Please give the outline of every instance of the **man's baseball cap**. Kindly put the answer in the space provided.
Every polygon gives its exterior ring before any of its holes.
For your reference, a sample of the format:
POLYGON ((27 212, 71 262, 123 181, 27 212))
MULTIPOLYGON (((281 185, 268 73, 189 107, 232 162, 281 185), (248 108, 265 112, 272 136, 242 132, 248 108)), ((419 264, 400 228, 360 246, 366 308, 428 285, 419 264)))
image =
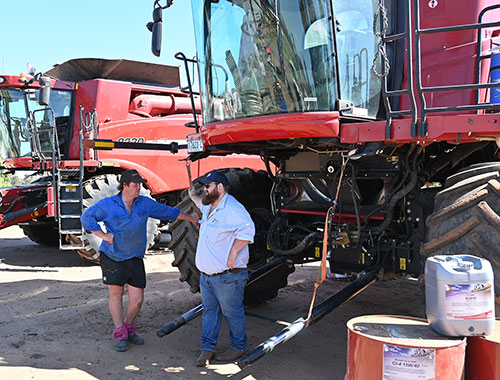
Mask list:
POLYGON ((137 183, 144 183, 148 181, 139 175, 138 171, 134 169, 131 170, 127 170, 122 173, 120 179, 120 184, 128 183, 132 182, 137 183))
POLYGON ((228 185, 229 184, 227 179, 226 176, 216 171, 212 171, 205 177, 198 180, 203 184, 209 184, 213 182, 218 183, 220 183, 224 185, 228 185))

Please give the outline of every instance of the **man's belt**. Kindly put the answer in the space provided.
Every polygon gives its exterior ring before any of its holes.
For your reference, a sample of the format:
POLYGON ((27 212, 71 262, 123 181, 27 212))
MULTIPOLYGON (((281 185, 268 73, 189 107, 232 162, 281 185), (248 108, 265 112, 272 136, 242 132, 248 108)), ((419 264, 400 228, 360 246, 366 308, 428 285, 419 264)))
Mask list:
POLYGON ((203 272, 205 275, 210 276, 215 276, 225 274, 236 273, 241 272, 247 269, 248 268, 235 268, 231 269, 228 269, 221 272, 212 274, 208 274, 203 272))

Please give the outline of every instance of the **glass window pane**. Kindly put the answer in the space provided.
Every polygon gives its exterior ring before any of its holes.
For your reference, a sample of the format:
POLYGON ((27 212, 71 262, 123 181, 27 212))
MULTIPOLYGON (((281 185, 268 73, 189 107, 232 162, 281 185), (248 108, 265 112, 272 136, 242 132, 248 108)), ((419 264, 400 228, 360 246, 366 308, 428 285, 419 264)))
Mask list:
POLYGON ((315 0, 274 2, 266 0, 217 1, 192 0, 197 38, 197 50, 200 63, 200 74, 204 116, 204 123, 254 116, 294 112, 315 111, 329 111, 334 109, 336 97, 335 65, 329 1, 315 0))

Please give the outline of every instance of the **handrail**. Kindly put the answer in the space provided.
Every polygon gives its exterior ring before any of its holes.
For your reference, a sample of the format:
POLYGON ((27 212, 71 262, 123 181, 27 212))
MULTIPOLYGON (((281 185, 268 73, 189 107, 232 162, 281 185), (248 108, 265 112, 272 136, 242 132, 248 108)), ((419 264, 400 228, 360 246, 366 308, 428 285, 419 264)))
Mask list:
MULTIPOLYGON (((481 63, 483 59, 491 57, 491 54, 485 55, 484 56, 479 54, 481 50, 482 40, 482 36, 479 28, 477 31, 477 45, 476 66, 476 78, 479 78, 481 69, 481 63)), ((492 10, 500 8, 500 4, 496 4, 485 8, 480 12, 478 19, 478 23, 482 23, 483 16, 488 12, 492 10)), ((475 103, 477 104, 479 101, 479 87, 475 94, 475 103)))
MULTIPOLYGON (((480 31, 485 28, 500 26, 500 22, 482 23, 482 18, 486 12, 495 9, 500 8, 500 4, 494 5, 486 8, 482 10, 478 19, 478 23, 436 28, 420 29, 420 19, 419 0, 414 0, 415 24, 415 39, 417 90, 421 104, 420 117, 420 137, 425 137, 427 134, 427 125, 426 121, 427 113, 472 110, 478 111, 479 110, 495 109, 499 106, 486 103, 479 104, 479 90, 485 88, 493 88, 500 87, 500 83, 496 83, 480 84, 480 61, 486 57, 481 55, 481 35, 480 31), (472 84, 444 86, 426 87, 422 87, 421 75, 422 71, 421 68, 422 62, 420 49, 421 45, 420 36, 426 34, 450 32, 464 30, 471 30, 476 28, 478 36, 477 41, 476 66, 476 83, 472 84), (450 91, 453 90, 476 90, 475 97, 475 105, 469 105, 438 107, 427 107, 424 95, 424 93, 439 91, 450 91)), ((411 71, 409 71, 409 78, 411 75, 411 71)))
MULTIPOLYGON (((408 85, 406 89, 390 90, 388 88, 387 76, 384 77, 383 90, 383 100, 386 111, 386 118, 385 139, 391 139, 391 131, 392 117, 403 115, 411 115, 412 120, 411 127, 411 137, 417 137, 416 124, 417 126, 417 109, 414 91, 413 75, 408 75, 408 85), (403 95, 408 95, 410 102, 410 109, 393 111, 389 101, 389 97, 401 96, 403 95)), ((402 40, 406 41, 407 46, 413 46, 411 27, 411 17, 406 18, 405 32, 402 32, 391 35, 385 36, 382 39, 384 44, 397 42, 397 41, 402 40)), ((413 72, 413 54, 412 49, 406 49, 406 57, 409 74, 413 72)), ((408 14, 411 15, 411 0, 407 0, 408 14)))
POLYGON ((188 62, 197 63, 199 62, 196 60, 187 58, 182 52, 179 52, 175 54, 175 58, 183 61, 185 66, 186 76, 188 83, 189 93, 191 101, 192 110, 194 121, 194 125, 196 129, 196 133, 199 133, 199 129, 200 127, 198 123, 196 110, 194 98, 194 93, 192 87, 189 71, 188 64, 188 62))

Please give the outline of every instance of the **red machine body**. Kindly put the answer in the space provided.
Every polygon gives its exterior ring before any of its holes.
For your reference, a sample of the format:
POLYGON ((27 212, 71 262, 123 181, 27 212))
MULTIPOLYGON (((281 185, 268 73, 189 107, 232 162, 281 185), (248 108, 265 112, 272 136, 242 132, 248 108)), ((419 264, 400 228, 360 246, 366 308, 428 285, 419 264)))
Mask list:
POLYGON ((203 149, 193 149, 191 158, 238 153, 259 154, 267 164, 274 164, 276 170, 267 169, 274 184, 269 195, 273 211, 273 221, 267 233, 267 244, 276 256, 284 256, 296 263, 319 259, 322 246, 326 243, 331 269, 340 273, 384 267, 387 273, 421 273, 426 255, 470 252, 498 262, 496 244, 500 206, 495 189, 499 186, 500 106, 500 5, 494 0, 465 1, 327 0, 285 1, 252 0, 207 2, 192 0, 193 16, 197 43, 204 122, 198 133, 187 136, 190 141, 202 140, 203 149), (328 241, 323 241, 324 217, 331 212, 328 241), (487 187, 487 212, 476 195, 487 187), (478 224, 462 225, 482 209, 478 224), (491 248, 477 250, 485 236, 491 239, 491 248), (466 211, 465 198, 472 203, 466 211))

